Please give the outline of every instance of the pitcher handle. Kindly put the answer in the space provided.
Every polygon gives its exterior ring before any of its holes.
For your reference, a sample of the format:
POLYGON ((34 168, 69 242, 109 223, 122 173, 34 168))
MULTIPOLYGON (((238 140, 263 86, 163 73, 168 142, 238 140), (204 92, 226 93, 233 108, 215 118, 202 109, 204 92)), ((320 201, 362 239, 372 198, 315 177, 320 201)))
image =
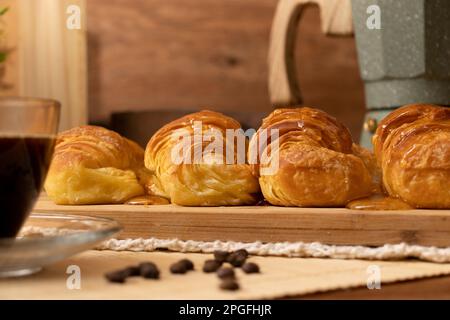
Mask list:
POLYGON ((269 81, 268 85, 271 103, 275 106, 285 106, 294 105, 302 103, 301 93, 296 74, 294 54, 294 47, 296 38, 298 22, 302 11, 307 5, 314 4, 318 5, 320 10, 321 24, 322 31, 326 34, 343 35, 348 35, 352 34, 353 30, 351 8, 350 0, 279 0, 276 9, 272 25, 270 38, 268 62, 269 72, 269 81))

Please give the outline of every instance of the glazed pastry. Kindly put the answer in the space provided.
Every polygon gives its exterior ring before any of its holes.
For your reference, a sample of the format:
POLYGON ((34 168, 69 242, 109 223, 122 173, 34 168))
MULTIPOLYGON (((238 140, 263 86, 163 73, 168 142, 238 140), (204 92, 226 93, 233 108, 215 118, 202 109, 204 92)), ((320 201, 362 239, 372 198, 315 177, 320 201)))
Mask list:
POLYGON ((383 195, 384 191, 382 185, 382 177, 381 170, 378 164, 375 156, 373 152, 357 144, 353 143, 352 150, 353 154, 361 159, 364 163, 366 167, 369 171, 369 173, 372 179, 372 195, 383 195))
POLYGON ((426 104, 413 104, 398 109, 391 113, 381 121, 373 138, 374 149, 377 160, 382 170, 383 185, 390 196, 400 199, 417 208, 450 208, 450 108, 426 104))
POLYGON ((146 186, 154 194, 158 190, 152 174, 143 166, 144 150, 134 142, 127 139, 114 132, 101 127, 93 126, 82 126, 60 133, 57 138, 54 154, 45 184, 45 189, 49 197, 57 204, 96 204, 121 203, 135 196, 144 195, 146 186))
POLYGON ((347 128, 325 112, 307 107, 291 109, 286 108, 277 109, 264 119, 261 127, 253 137, 250 143, 249 152, 249 159, 253 159, 259 155, 256 165, 252 166, 254 174, 258 176, 262 192, 267 201, 273 205, 286 206, 332 207, 345 206, 349 201, 370 195, 373 188, 372 178, 368 168, 361 157, 365 155, 370 163, 369 154, 363 154, 362 149, 356 148, 359 154, 355 155, 351 136, 347 128), (265 168, 279 168, 268 174, 261 174, 265 168), (270 137, 273 131, 278 130, 279 137, 270 137), (263 159, 264 152, 268 155, 263 159), (267 135, 263 134, 266 129, 267 135), (275 147, 278 142, 278 148, 275 147))
POLYGON ((150 171, 154 171, 166 196, 175 204, 189 206, 249 205, 256 202, 259 191, 258 180, 252 175, 249 165, 245 163, 246 144, 244 139, 244 150, 238 150, 238 142, 231 144, 226 139, 226 129, 236 130, 240 129, 240 124, 235 120, 220 113, 209 111, 202 111, 188 115, 169 123, 156 132, 147 145, 145 152, 145 165, 150 171), (205 136, 214 137, 214 141, 220 144, 223 148, 223 152, 209 152, 211 140, 205 136), (230 157, 231 161, 227 161, 226 154, 230 157))

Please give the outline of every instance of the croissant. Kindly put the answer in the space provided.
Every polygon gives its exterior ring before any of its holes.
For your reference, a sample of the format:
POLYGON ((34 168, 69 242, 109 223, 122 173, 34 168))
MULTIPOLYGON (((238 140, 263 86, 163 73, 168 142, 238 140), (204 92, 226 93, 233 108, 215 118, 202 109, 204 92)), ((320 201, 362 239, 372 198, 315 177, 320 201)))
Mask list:
MULTIPOLYGON (((257 159, 252 167, 253 173, 258 176, 262 192, 266 200, 273 205, 288 206, 332 207, 345 206, 349 201, 370 195, 373 188, 373 181, 368 167, 360 156, 354 155, 355 151, 363 153, 360 147, 355 150, 351 136, 347 128, 325 112, 313 108, 303 107, 292 109, 285 108, 277 109, 264 119, 262 125, 251 139, 249 149, 249 159, 257 159), (263 174, 263 169, 277 168, 263 174), (278 136, 271 136, 275 131, 278 136)), ((371 158, 366 155, 368 164, 371 158)))
POLYGON ((209 111, 201 111, 183 117, 169 123, 156 132, 148 143, 145 152, 145 165, 150 171, 154 171, 166 196, 175 204, 187 206, 207 206, 240 205, 252 204, 256 202, 259 189, 258 181, 252 174, 250 167, 245 161, 247 147, 244 142, 244 149, 240 150, 237 142, 232 144, 226 136, 226 131, 240 132, 241 125, 235 120, 220 113, 209 111), (221 146, 223 152, 207 152, 211 146, 212 136, 217 146, 221 146))
POLYGON ((145 189, 157 191, 157 185, 153 181, 152 174, 143 166, 144 150, 134 142, 125 138, 114 132, 101 127, 93 126, 80 126, 61 133, 57 136, 54 154, 44 186, 49 197, 57 204, 89 204, 122 203, 128 199, 145 193, 145 189))
POLYGON ((389 195, 400 199, 417 208, 450 208, 450 109, 430 104, 411 104, 398 109, 388 115, 381 121, 373 138, 374 149, 377 160, 382 170, 383 185, 389 195))

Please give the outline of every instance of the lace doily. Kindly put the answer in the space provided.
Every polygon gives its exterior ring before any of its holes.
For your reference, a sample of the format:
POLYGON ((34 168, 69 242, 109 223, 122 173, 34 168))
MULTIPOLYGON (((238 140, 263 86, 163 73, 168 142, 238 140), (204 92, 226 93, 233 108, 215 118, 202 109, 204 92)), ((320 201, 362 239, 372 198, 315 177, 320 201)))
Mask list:
MULTIPOLYGON (((450 263, 450 248, 445 248, 429 247, 417 245, 410 245, 405 243, 395 244, 388 244, 378 247, 356 246, 330 245, 323 244, 316 242, 311 243, 295 242, 284 242, 268 243, 256 242, 248 243, 229 241, 216 241, 210 242, 189 240, 185 241, 177 239, 138 238, 134 239, 109 239, 98 245, 93 249, 102 250, 127 251, 143 251, 147 252, 159 250, 165 250, 181 252, 202 253, 211 253, 216 250, 232 251, 239 249, 246 249, 250 254, 264 256, 305 257, 324 258, 347 259, 382 260, 399 260, 411 258, 419 259, 425 261, 441 263, 450 263)), ((56 236, 76 232, 73 230, 63 230, 55 228, 25 227, 21 232, 21 236, 56 236)))
POLYGON ((405 243, 395 244, 388 244, 378 247, 329 245, 318 243, 288 242, 266 243, 258 242, 246 243, 230 241, 220 241, 208 242, 188 240, 184 241, 176 239, 139 238, 137 239, 123 239, 125 240, 111 239, 106 241, 96 247, 97 250, 134 251, 152 251, 164 249, 172 251, 185 252, 211 253, 215 250, 220 250, 231 251, 239 249, 246 249, 250 254, 264 256, 306 257, 323 258, 348 259, 383 260, 398 260, 410 258, 414 258, 426 261, 443 263, 450 262, 450 248, 446 248, 428 247, 416 245, 409 245, 405 243))

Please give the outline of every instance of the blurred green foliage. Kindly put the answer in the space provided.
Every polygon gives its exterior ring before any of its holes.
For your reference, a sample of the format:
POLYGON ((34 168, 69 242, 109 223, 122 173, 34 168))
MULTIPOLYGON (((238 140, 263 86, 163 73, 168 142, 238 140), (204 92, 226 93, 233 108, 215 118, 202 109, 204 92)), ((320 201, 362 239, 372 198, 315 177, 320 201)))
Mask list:
MULTIPOLYGON (((5 48, 0 48, 0 63, 3 63, 7 58, 8 54, 8 50, 5 48)), ((9 7, 2 7, 4 8, 0 8, 0 18, 4 15, 9 11, 9 7)), ((6 30, 0 30, 0 38, 4 37, 5 31, 6 30)), ((2 39, 0 39, 0 40, 4 40, 2 39)))

